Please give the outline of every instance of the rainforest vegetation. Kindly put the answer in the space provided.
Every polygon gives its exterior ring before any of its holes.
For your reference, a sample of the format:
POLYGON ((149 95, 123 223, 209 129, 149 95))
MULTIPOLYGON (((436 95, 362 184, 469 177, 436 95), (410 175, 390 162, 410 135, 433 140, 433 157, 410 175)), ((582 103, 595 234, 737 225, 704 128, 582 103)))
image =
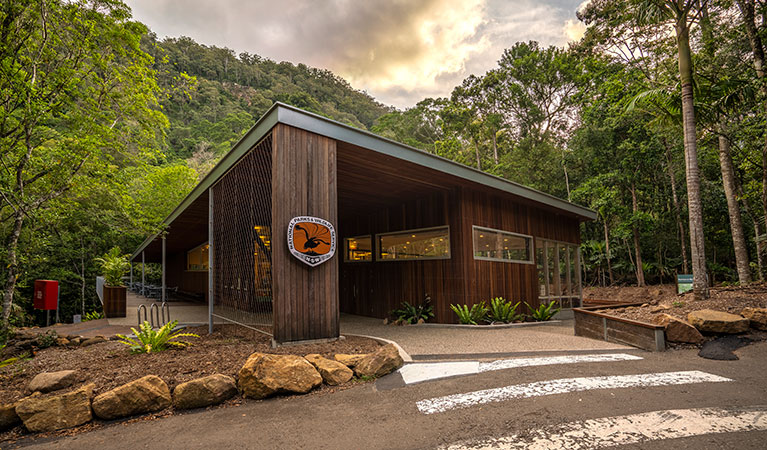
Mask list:
POLYGON ((131 10, 119 1, 6 0, 0 8, 0 218, 3 324, 20 325, 42 320, 30 305, 34 279, 60 279, 62 319, 95 309, 95 259, 118 245, 126 254, 136 247, 275 101, 287 103, 589 207, 598 212, 598 221, 582 225, 583 276, 586 284, 638 284, 671 282, 676 273, 694 273, 696 296, 705 297, 709 283, 745 283, 764 279, 767 267, 767 84, 763 45, 767 36, 767 3, 763 0, 593 0, 578 16, 588 27, 583 39, 562 49, 524 41, 509 46, 488 73, 471 75, 446 98, 427 98, 404 111, 385 106, 329 71, 201 44, 185 37, 160 40, 147 27, 131 18, 131 10))

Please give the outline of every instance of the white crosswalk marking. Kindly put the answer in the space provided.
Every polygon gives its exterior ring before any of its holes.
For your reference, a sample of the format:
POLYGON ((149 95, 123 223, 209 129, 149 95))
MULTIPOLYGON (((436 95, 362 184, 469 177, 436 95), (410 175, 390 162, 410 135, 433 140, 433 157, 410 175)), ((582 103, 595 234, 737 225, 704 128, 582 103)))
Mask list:
POLYGON ((697 436, 708 434, 767 430, 767 407, 763 406, 741 408, 710 408, 667 410, 573 422, 540 430, 533 430, 521 436, 516 435, 448 446, 444 450, 505 450, 526 449, 535 450, 564 449, 575 450, 601 448, 641 443, 645 442, 697 436))
POLYGON ((641 357, 623 353, 607 354, 576 355, 560 356, 506 359, 489 362, 467 361, 423 363, 413 363, 403 366, 399 371, 405 383, 410 384, 447 377, 473 374, 497 370, 524 367, 564 364, 641 360, 641 357))
POLYGON ((512 368, 562 364, 626 361, 633 360, 641 360, 641 357, 623 353, 618 354, 604 354, 582 355, 557 356, 547 357, 523 358, 500 360, 487 363, 481 362, 479 365, 479 372, 484 372, 512 368))
POLYGON ((427 414, 439 413, 453 409, 520 398, 524 398, 591 390, 675 385, 710 382, 725 382, 733 380, 699 371, 683 371, 679 372, 653 373, 633 375, 615 376, 585 377, 543 381, 451 395, 418 401, 416 405, 420 412, 427 414))

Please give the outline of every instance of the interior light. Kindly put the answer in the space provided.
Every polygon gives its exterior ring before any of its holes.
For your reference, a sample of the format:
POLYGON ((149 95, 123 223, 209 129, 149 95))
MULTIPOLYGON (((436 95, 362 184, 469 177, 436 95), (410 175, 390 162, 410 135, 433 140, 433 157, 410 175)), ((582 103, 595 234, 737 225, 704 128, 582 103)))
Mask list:
POLYGON ((413 238, 415 238, 417 236, 413 234, 413 235, 410 236, 413 238))
POLYGON ((482 234, 481 233, 479 237, 482 238, 485 236, 482 234))

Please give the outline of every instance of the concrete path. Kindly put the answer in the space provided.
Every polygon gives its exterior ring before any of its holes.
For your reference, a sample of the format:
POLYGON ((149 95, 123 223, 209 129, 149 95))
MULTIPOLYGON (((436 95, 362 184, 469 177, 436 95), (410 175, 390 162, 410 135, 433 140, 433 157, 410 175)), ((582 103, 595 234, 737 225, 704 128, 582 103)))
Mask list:
POLYGON ((355 334, 379 337, 397 342, 415 360, 422 359, 458 359, 491 357, 501 355, 518 356, 535 354, 627 350, 636 349, 627 346, 574 336, 573 320, 566 320, 544 324, 516 326, 498 329, 476 328, 455 328, 431 326, 427 324, 403 326, 383 325, 383 320, 351 315, 341 314, 341 334, 355 334))
POLYGON ((103 336, 108 338, 117 334, 128 334, 132 333, 129 326, 111 325, 107 319, 99 319, 75 324, 57 324, 49 327, 41 328, 35 331, 40 333, 44 333, 48 330, 54 330, 60 336, 77 335, 89 338, 97 336, 103 336))
MULTIPOLYGON (((208 304, 199 302, 168 301, 167 304, 170 310, 171 320, 178 320, 179 324, 184 325, 203 325, 208 323, 208 304)), ((147 321, 151 305, 156 303, 159 307, 161 302, 153 299, 144 297, 135 293, 128 291, 126 299, 126 317, 122 318, 109 318, 108 321, 112 325, 136 327, 138 323, 138 307, 143 304, 147 309, 147 321)), ((216 319, 213 323, 223 323, 221 319, 216 319)), ((144 315, 142 310, 142 321, 144 315)))

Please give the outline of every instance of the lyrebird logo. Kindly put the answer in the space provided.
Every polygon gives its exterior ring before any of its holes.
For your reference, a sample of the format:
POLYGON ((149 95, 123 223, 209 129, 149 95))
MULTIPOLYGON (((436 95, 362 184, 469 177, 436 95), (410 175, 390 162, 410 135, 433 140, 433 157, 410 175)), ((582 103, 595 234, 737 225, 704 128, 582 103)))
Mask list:
POLYGON ((300 216, 292 219, 288 225, 287 236, 288 247, 290 251, 294 256, 310 266, 314 267, 328 260, 334 255, 336 247, 336 236, 334 228, 332 224, 324 219, 308 216, 300 216))

